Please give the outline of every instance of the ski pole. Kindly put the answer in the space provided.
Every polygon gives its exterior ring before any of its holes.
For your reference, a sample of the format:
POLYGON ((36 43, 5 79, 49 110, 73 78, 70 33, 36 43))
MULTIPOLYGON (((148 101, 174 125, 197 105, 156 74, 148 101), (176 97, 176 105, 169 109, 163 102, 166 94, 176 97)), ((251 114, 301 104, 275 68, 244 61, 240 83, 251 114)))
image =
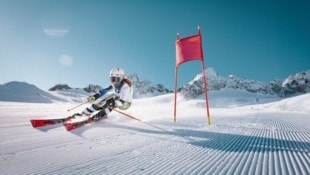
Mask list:
POLYGON ((130 118, 141 122, 141 120, 135 117, 124 112, 120 111, 116 109, 113 110, 115 111, 126 116, 130 118))
POLYGON ((68 110, 68 112, 81 106, 89 102, 87 101, 85 102, 84 102, 78 105, 68 109, 67 112, 68 110))
POLYGON ((130 115, 124 112, 118 110, 114 108, 114 112, 115 111, 128 117, 132 119, 136 120, 145 124, 153 127, 163 131, 167 131, 163 129, 152 124, 145 122, 144 122, 137 118, 132 116, 133 115, 130 115))

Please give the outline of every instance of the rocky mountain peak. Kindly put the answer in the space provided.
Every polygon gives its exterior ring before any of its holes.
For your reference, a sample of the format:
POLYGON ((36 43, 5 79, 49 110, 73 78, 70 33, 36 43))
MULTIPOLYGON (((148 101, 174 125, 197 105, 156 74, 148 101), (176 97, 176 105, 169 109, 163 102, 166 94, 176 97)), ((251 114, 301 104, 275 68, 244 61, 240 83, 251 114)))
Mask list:
POLYGON ((98 85, 89 84, 89 86, 82 89, 89 93, 96 93, 102 89, 102 87, 98 85))
POLYGON ((303 94, 301 93, 306 93, 310 92, 310 70, 309 70, 298 73, 294 74, 296 75, 291 75, 283 81, 282 86, 282 94, 285 96, 290 96, 297 93, 303 94))
POLYGON ((132 74, 126 77, 130 80, 131 80, 134 88, 134 98, 138 98, 154 96, 160 95, 172 92, 173 91, 168 90, 163 84, 156 84, 148 80, 142 78, 137 74, 132 74))
MULTIPOLYGON (((244 78, 234 75, 230 75, 227 77, 220 76, 213 68, 209 68, 205 70, 207 77, 208 91, 214 91, 219 90, 225 88, 245 90, 245 91, 253 93, 257 93, 275 95, 282 97, 290 96, 299 94, 304 93, 310 92, 310 70, 295 74, 290 76, 284 80, 274 80, 270 82, 262 82, 250 79, 244 78)), ((193 78, 193 80, 181 87, 179 91, 187 98, 194 98, 204 93, 203 88, 204 90, 203 83, 203 79, 202 72, 193 78)))
POLYGON ((58 84, 54 86, 47 91, 59 91, 73 89, 66 84, 58 84))

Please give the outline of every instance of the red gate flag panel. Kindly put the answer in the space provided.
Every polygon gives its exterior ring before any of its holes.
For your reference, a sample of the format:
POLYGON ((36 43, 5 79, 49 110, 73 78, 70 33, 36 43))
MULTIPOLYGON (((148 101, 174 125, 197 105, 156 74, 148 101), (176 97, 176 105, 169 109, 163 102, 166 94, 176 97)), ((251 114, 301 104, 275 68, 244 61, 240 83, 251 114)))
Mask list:
POLYGON ((203 60, 203 53, 202 48, 201 35, 199 34, 197 35, 195 35, 176 40, 176 66, 177 66, 188 61, 197 60, 203 60))

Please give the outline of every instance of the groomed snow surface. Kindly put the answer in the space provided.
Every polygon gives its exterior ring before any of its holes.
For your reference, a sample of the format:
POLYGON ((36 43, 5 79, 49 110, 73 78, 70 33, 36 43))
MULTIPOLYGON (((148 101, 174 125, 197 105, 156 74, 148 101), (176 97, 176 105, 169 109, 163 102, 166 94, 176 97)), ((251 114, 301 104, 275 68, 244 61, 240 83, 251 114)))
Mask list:
POLYGON ((173 123, 173 95, 170 94, 151 98, 135 100, 130 109, 126 112, 140 118, 143 122, 139 122, 112 111, 108 119, 68 132, 62 125, 58 125, 37 129, 31 127, 29 120, 33 118, 57 118, 82 111, 87 105, 68 113, 67 109, 78 104, 75 103, 59 103, 45 104, 0 102, 0 174, 4 175, 9 174, 108 174, 243 174, 310 174, 310 157, 309 152, 310 142, 310 94, 303 95, 280 101, 266 104, 253 104, 240 107, 224 108, 211 108, 211 126, 207 126, 206 109, 201 105, 204 100, 178 101, 177 123, 173 123))

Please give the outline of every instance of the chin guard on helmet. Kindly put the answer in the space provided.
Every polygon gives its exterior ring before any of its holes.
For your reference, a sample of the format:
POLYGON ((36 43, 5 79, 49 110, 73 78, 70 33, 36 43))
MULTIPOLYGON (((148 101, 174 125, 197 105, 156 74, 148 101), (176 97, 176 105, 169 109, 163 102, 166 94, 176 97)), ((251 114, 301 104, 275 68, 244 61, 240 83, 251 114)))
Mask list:
POLYGON ((112 68, 112 70, 110 72, 110 80, 112 84, 118 84, 123 80, 124 76, 124 70, 120 68, 112 68))

